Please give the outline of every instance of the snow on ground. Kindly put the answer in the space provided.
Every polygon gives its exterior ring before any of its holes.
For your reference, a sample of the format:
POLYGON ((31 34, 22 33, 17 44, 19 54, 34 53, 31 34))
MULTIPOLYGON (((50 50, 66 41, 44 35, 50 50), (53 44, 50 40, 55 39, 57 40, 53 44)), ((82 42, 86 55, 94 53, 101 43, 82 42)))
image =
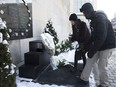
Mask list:
MULTIPOLYGON (((67 87, 67 86, 63 86, 61 85, 62 86, 54 85, 53 83, 52 85, 45 84, 43 85, 44 84, 34 83, 34 82, 32 82, 32 79, 27 79, 27 78, 21 78, 19 76, 16 77, 16 83, 17 83, 17 87, 67 87)), ((73 62, 74 61, 74 52, 75 52, 75 50, 68 51, 69 52, 61 53, 60 55, 57 56, 55 56, 55 58, 58 58, 54 60, 54 62, 53 63, 54 65, 57 65, 57 62, 58 60, 65 59, 67 62, 66 63, 68 63, 68 62, 73 62)), ((90 87, 95 87, 94 77, 94 78, 92 73, 89 80, 90 81, 90 87)), ((80 60, 79 62, 82 63, 82 60, 80 60)), ((53 57, 54 58, 54 57, 53 57)), ((69 87, 69 86, 68 87, 69 87)))
POLYGON ((44 85, 37 83, 32 82, 32 79, 21 78, 17 76, 16 79, 17 87, 65 87, 67 86, 62 86, 52 85, 44 84, 44 85))

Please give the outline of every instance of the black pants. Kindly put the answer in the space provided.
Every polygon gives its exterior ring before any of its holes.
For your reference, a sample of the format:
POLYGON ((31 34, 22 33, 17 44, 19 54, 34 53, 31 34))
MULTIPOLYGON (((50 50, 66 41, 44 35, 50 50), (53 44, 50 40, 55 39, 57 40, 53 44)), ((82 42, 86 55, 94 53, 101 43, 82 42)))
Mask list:
POLYGON ((77 71, 77 67, 78 61, 79 60, 83 59, 83 68, 84 68, 86 63, 86 59, 85 52, 81 50, 77 49, 75 52, 74 63, 74 67, 75 71, 77 71))

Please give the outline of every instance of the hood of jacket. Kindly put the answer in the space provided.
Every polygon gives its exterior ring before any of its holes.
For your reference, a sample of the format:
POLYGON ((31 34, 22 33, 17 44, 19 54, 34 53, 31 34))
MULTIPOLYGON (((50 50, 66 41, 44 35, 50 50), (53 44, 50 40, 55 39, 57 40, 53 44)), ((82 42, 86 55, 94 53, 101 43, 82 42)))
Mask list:
POLYGON ((87 3, 83 4, 84 5, 80 8, 80 12, 83 12, 86 18, 87 19, 91 19, 92 15, 94 11, 94 9, 91 3, 87 3))
POLYGON ((102 11, 98 10, 98 12, 97 10, 95 14, 98 16, 98 15, 102 15, 103 16, 107 19, 107 18, 106 14, 102 11))

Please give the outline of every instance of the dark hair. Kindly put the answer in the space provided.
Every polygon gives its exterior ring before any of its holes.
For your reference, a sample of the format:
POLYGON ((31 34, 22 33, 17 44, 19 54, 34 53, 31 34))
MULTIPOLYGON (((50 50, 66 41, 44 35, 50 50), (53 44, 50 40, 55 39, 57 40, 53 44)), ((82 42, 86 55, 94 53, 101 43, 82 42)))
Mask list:
POLYGON ((77 15, 74 13, 70 15, 69 20, 72 21, 70 20, 74 21, 77 21, 78 19, 77 15))
POLYGON ((74 20, 75 24, 76 25, 72 25, 72 28, 79 26, 80 26, 82 21, 79 19, 78 18, 75 22, 74 20))

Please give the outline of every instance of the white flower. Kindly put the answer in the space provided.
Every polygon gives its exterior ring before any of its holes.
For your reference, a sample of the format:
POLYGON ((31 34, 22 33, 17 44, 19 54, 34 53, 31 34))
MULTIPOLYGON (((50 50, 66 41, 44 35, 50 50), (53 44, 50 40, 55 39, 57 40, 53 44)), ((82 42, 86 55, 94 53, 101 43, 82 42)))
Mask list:
POLYGON ((13 64, 11 64, 11 67, 15 68, 17 67, 13 64))
POLYGON ((7 65, 6 64, 5 69, 8 69, 10 67, 7 65))
POLYGON ((59 49, 61 48, 57 49, 58 52, 62 51, 59 49))
POLYGON ((5 23, 7 22, 3 22, 1 17, 0 19, 0 29, 2 29, 7 28, 5 23))
POLYGON ((6 21, 3 21, 5 25, 6 25, 6 21))
POLYGON ((13 75, 15 73, 15 69, 17 67, 13 64, 11 64, 11 70, 9 75, 13 75))
POLYGON ((12 76, 15 72, 15 70, 11 70, 10 73, 12 76))
POLYGON ((10 36, 7 32, 7 37, 10 38, 10 36))
POLYGON ((0 28, 2 29, 7 28, 5 24, 4 23, 3 21, 1 25, 0 23, 0 28))
POLYGON ((3 42, 2 43, 6 45, 10 45, 9 44, 7 40, 3 40, 3 42))

